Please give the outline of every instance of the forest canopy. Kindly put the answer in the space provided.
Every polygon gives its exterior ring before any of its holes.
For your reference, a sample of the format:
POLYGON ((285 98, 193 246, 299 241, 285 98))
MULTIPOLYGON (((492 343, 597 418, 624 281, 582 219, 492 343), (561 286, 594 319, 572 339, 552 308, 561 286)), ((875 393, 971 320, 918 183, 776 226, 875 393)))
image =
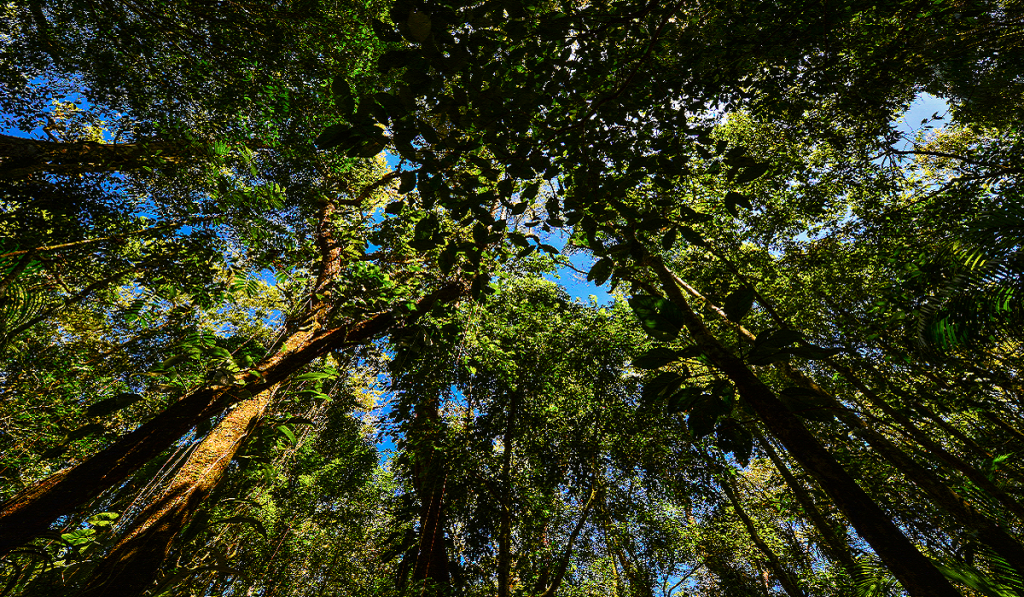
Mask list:
POLYGON ((1024 596, 1024 248, 1024 4, 1019 0, 782 1, 328 0, 237 1, 29 0, 0 5, 0 596, 514 597, 1001 597, 1024 596))

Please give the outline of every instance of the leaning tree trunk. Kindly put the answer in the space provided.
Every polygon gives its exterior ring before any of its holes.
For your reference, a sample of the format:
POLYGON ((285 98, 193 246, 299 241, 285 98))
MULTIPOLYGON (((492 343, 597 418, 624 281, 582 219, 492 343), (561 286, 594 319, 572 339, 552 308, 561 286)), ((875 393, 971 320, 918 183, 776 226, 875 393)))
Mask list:
MULTIPOLYGON (((0 506, 0 557, 47 530, 55 519, 72 513, 110 488, 119 485, 144 464, 164 451, 205 418, 219 414, 231 405, 270 389, 313 360, 336 349, 358 345, 379 336, 401 321, 400 316, 409 312, 403 309, 377 315, 357 326, 322 329, 310 334, 302 333, 291 336, 279 351, 259 364, 254 371, 238 377, 236 385, 205 387, 190 393, 149 421, 102 451, 73 467, 57 473, 17 494, 0 506)), ((425 296, 418 303, 413 316, 428 310, 432 305, 455 300, 464 291, 461 285, 452 283, 425 296)))
POLYGON ((755 546, 761 551, 785 592, 791 597, 806 597, 799 584, 778 558, 767 543, 762 539, 753 521, 741 506, 740 502, 727 478, 720 483, 726 495, 733 506, 736 513, 741 520, 755 546))
POLYGON ((866 443, 908 479, 925 492, 938 507, 950 514, 957 523, 995 551, 1016 569, 1024 570, 1024 546, 996 523, 975 508, 966 500, 952 489, 935 473, 921 465, 851 412, 840 406, 835 411, 840 419, 863 438, 866 443))
MULTIPOLYGON (((80 595, 90 597, 139 595, 153 583, 178 534, 188 523, 224 475, 234 455, 257 424, 270 404, 273 391, 269 389, 237 404, 208 435, 192 454, 154 503, 144 511, 123 535, 89 579, 80 595)), ((305 323, 284 345, 304 342, 313 336, 326 322, 333 285, 344 266, 344 259, 336 238, 333 221, 335 209, 332 203, 326 201, 320 211, 316 239, 320 257, 317 279, 310 291, 309 306, 289 319, 292 326, 298 321, 305 323)))
POLYGON ((801 373, 786 365, 783 370, 796 383, 815 392, 828 401, 833 413, 845 424, 857 433, 874 451, 919 488, 939 507, 947 513, 966 530, 993 549, 1016 569, 1024 569, 1024 547, 1006 531, 952 489, 936 473, 920 464, 838 401, 836 398, 801 373))
POLYGON ((919 444, 929 453, 961 473, 986 493, 998 501, 1004 508, 1012 513, 1020 520, 1024 521, 1024 507, 999 487, 981 471, 948 451, 940 445, 908 418, 865 385, 850 368, 829 359, 827 362, 849 382, 874 406, 898 423, 906 435, 919 444))
POLYGON ((41 174, 76 175, 99 172, 124 172, 147 168, 181 165, 199 160, 206 155, 208 149, 196 144, 158 140, 142 140, 131 143, 102 143, 91 141, 49 141, 0 135, 0 179, 17 180, 41 174))
POLYGON ((758 434, 757 438, 764 451, 780 473, 813 525, 818 531, 829 555, 843 566, 851 579, 858 575, 859 569, 845 541, 841 540, 817 507, 813 499, 807 491, 794 476, 767 439, 758 434))
MULTIPOLYGON (((813 391, 829 402, 833 413, 846 424, 857 431, 874 450, 922 490, 940 507, 952 516, 956 521, 1007 560, 1013 566, 1024 569, 1024 547, 997 524, 980 512, 950 488, 933 472, 919 464, 844 406, 834 397, 801 372, 786 363, 777 366, 785 376, 798 385, 813 391)), ((718 317, 732 325, 737 332, 753 342, 756 337, 741 325, 730 321, 726 313, 702 296, 694 289, 677 278, 661 262, 659 275, 670 296, 673 290, 682 302, 686 300, 679 289, 680 285, 692 295, 699 296, 718 317)), ((853 376, 857 389, 871 393, 853 376)), ((989 481, 983 480, 983 488, 994 487, 989 481)), ((833 360, 829 360, 830 365, 842 368, 833 360)), ((995 488, 995 497, 1002 494, 995 488)), ((758 295, 761 302, 765 301, 764 297, 758 295)), ((799 455, 793 454, 800 463, 799 455)))
POLYGON ((177 535, 192 519, 195 513, 223 477, 232 459, 269 406, 275 390, 267 390, 254 397, 238 403, 197 447, 170 483, 153 503, 140 514, 137 520, 119 540, 92 574, 79 597, 132 597, 142 594, 153 585, 177 535))
POLYGON ((810 473, 908 592, 915 597, 963 597, 923 554, 919 552, 898 527, 844 469, 835 458, 806 428, 801 421, 749 368, 746 363, 723 346, 693 310, 671 272, 658 257, 650 257, 650 264, 673 304, 680 310, 686 328, 712 364, 732 381, 741 397, 754 411, 771 434, 780 440, 797 462, 810 473))
POLYGON ((564 579, 570 565, 576 542, 588 518, 599 491, 597 473, 595 473, 593 485, 587 501, 583 507, 581 513, 566 542, 561 559, 554 568, 550 584, 536 597, 555 597, 564 579))

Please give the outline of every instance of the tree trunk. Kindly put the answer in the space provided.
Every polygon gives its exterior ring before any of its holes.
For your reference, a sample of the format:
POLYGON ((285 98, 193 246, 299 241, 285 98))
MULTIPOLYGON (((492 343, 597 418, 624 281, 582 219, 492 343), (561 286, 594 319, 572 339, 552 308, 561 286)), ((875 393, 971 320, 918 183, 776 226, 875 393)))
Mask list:
POLYGON ((534 584, 533 594, 539 594, 543 593, 549 584, 551 569, 551 564, 550 557, 546 549, 549 547, 548 534, 548 526, 545 522, 541 535, 541 544, 544 548, 544 561, 540 563, 540 572, 534 584))
POLYGON ((420 547, 413 578, 424 586, 430 584, 447 585, 450 579, 448 558, 445 541, 446 514, 444 497, 446 476, 442 473, 432 478, 421 478, 421 486, 424 492, 420 513, 420 547))
POLYGON ((563 555, 556 568, 551 582, 538 597, 555 597, 556 593, 562 582, 567 571, 577 539, 588 517, 595 499, 598 493, 597 482, 597 475, 595 472, 595 480, 589 498, 582 511, 579 519, 571 532, 566 544, 563 555))
POLYGON ((791 490, 804 511, 823 539, 826 548, 830 555, 844 567, 851 579, 856 578, 859 573, 859 569, 845 542, 838 537, 815 504, 812 498, 788 468, 776 452, 769 441, 763 437, 758 436, 759 442, 764 450, 791 490))
POLYGON ((140 595, 153 585, 179 531, 187 526, 198 509, 223 477, 232 459, 265 412, 275 391, 268 390, 237 404, 191 454, 187 461, 154 503, 141 513, 135 523, 123 535, 95 570, 79 597, 132 597, 140 595))
POLYGON ((514 427, 517 414, 519 399, 517 394, 512 394, 507 414, 506 428, 503 439, 503 447, 501 475, 501 516, 498 541, 498 597, 510 597, 511 550, 511 501, 512 493, 511 466, 513 450, 514 427))
POLYGON ((604 540, 606 551, 610 557, 611 564, 614 582, 614 593, 615 597, 626 597, 622 585, 622 583, 618 569, 618 562, 621 558, 617 548, 613 548, 610 541, 607 521, 602 521, 604 540))
POLYGON ((501 515, 498 542, 499 549, 498 558, 498 597, 509 597, 510 591, 511 553, 510 545, 511 541, 511 513, 507 503, 501 504, 501 515))
POLYGON ((0 135, 0 179, 14 180, 27 178, 39 174, 75 175, 98 172, 123 172, 145 168, 184 164, 197 161, 206 155, 207 150, 200 145, 183 142, 172 142, 156 140, 143 140, 132 143, 100 143, 92 141, 75 141, 65 142, 40 140, 0 135))
POLYGON ((190 429, 205 418, 204 413, 214 414, 217 406, 226 402, 227 390, 204 388, 188 395, 171 406, 162 413, 98 454, 73 467, 60 472, 18 493, 0 507, 0 555, 4 555, 46 530, 52 522, 61 516, 73 513, 77 508, 93 500, 106 490, 123 482, 137 469, 172 445, 190 429))
POLYGON ((652 266, 670 299, 681 311, 687 329, 711 363, 734 383, 740 395, 752 408, 772 435, 779 439, 794 458, 820 485, 912 597, 963 597, 926 557, 920 553, 895 524, 853 479, 803 424, 749 368, 742 360, 731 353, 720 343, 690 306, 671 273, 660 259, 652 258, 652 266))
POLYGON ((962 474, 981 489, 990 495, 1020 520, 1024 521, 1024 507, 998 487, 980 471, 949 452, 933 440, 910 420, 863 384, 850 369, 839 364, 830 359, 829 364, 853 385, 871 404, 896 421, 909 437, 934 456, 962 474))
MULTIPOLYGON (((654 588, 652 578, 648 570, 642 568, 633 550, 623 541, 616 537, 609 539, 611 532, 608 527, 607 520, 603 520, 602 525, 604 529, 606 546, 613 556, 612 562, 617 588, 621 583, 618 571, 615 565, 616 558, 629 584, 629 597, 654 597, 654 588)), ((622 592, 617 589, 617 595, 622 592)))
POLYGON ((975 440, 959 429, 945 420, 922 401, 918 401, 914 406, 915 410, 923 414, 935 423, 944 431, 962 443, 976 458, 990 460, 995 456, 990 452, 981 446, 975 440))
MULTIPOLYGON (((252 398, 242 401, 224 418, 195 451, 154 505, 147 509, 134 525, 121 539, 93 575, 83 593, 83 597, 100 597, 106 595, 138 595, 151 584, 168 553, 175 537, 185 526, 223 476, 235 453, 262 417, 270 403, 272 391, 266 390, 252 398)), ((320 212, 316 239, 321 256, 317 279, 310 292, 308 307, 292 319, 292 324, 300 320, 304 325, 283 344, 282 350, 313 337, 327 322, 333 285, 344 266, 343 254, 336 238, 333 221, 335 210, 333 203, 326 202, 320 212)))
POLYGON ((742 508, 734 490, 727 479, 721 482, 722 487, 737 514, 743 523, 748 533, 758 550, 762 552, 774 574, 783 588, 790 597, 806 597, 796 580, 782 564, 771 549, 760 536, 752 520, 742 508))
POLYGON ((416 460, 413 467, 414 485, 421 502, 419 519, 420 533, 419 549, 412 579, 419 589, 427 594, 447 586, 450 581, 449 564, 445 541, 446 514, 445 499, 446 472, 442 454, 438 447, 441 438, 440 429, 441 422, 437 397, 432 397, 429 404, 420 405, 416 417, 417 428, 410 433, 416 445, 416 460))
POLYGON ((1024 570, 1024 547, 993 521, 977 510, 962 497, 946 485, 944 481, 930 470, 919 464, 887 439, 850 411, 840 407, 836 412, 841 420, 853 429, 867 442, 870 447, 928 495, 938 507, 950 514, 956 522, 992 548, 1016 569, 1024 570))
POLYGON ((951 515, 955 521, 991 547, 1017 569, 1024 569, 1024 547, 997 524, 980 512, 947 485, 938 475, 921 465, 869 425, 822 388, 801 373, 793 370, 786 365, 786 371, 792 380, 831 401, 834 414, 844 423, 859 434, 871 448, 922 490, 941 508, 951 515))
POLYGON ((999 427, 1009 435, 1018 441, 1024 442, 1024 434, 1006 422, 994 413, 987 411, 982 411, 981 414, 985 419, 999 427))
MULTIPOLYGON (((271 388, 314 359, 338 348, 357 345, 383 334, 400 321, 398 312, 386 312, 373 317, 354 328, 330 328, 311 334, 302 332, 291 336, 280 350, 256 367, 257 373, 246 373, 236 381, 237 385, 205 387, 188 394, 151 420, 85 461, 20 492, 0 506, 0 557, 43 532, 59 517, 70 514, 108 489, 122 483, 141 466, 171 446, 193 427, 208 417, 219 414, 229 406, 271 388)), ((429 294, 419 301, 414 316, 427 310, 434 304, 453 301, 463 292, 462 285, 452 283, 429 294)))

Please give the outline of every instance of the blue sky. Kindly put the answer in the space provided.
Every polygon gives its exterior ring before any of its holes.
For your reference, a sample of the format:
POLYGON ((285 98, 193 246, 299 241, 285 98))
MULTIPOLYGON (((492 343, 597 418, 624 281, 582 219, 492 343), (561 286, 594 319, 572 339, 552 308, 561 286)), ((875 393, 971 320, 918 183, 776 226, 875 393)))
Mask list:
POLYGON ((943 100, 927 94, 921 94, 914 100, 909 108, 902 116, 894 120, 898 128, 904 135, 905 141, 900 149, 904 149, 916 135, 920 131, 930 128, 938 129, 944 125, 948 116, 949 108, 947 103, 943 100), (932 115, 937 115, 943 119, 931 121, 932 115))

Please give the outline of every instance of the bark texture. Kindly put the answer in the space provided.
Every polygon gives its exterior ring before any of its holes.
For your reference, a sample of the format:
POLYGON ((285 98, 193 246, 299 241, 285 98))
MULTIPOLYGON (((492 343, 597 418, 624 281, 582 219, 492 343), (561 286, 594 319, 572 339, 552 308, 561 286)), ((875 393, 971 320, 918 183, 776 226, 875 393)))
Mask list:
POLYGON ((125 597, 139 595, 151 587, 170 551, 174 538, 189 523, 200 506, 222 479, 232 459, 270 405, 274 391, 267 390, 250 399, 238 403, 197 447, 180 470, 155 501, 138 516, 137 520, 119 540, 95 570, 81 593, 81 597, 125 597))

